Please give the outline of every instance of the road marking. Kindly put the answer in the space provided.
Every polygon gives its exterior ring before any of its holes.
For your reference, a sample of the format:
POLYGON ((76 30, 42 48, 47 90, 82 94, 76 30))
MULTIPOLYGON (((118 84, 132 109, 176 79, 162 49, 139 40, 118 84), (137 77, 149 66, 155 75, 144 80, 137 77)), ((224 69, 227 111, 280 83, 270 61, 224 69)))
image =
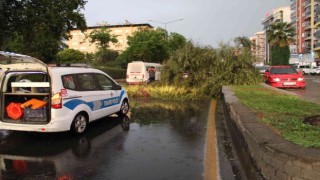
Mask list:
POLYGON ((316 83, 320 83, 320 80, 318 79, 312 79, 312 81, 316 83))
POLYGON ((205 155, 204 175, 204 180, 219 180, 220 178, 219 174, 216 172, 219 172, 218 160, 217 149, 217 139, 215 121, 215 117, 216 101, 212 99, 209 111, 209 115, 208 119, 207 130, 206 142, 205 155))

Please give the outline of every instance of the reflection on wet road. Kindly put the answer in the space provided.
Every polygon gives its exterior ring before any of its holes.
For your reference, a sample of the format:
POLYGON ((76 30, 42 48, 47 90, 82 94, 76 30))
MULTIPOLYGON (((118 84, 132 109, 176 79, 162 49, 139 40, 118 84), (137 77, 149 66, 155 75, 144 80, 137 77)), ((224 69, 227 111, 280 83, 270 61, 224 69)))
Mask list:
POLYGON ((210 106, 210 102, 202 102, 178 103, 131 100, 131 117, 109 117, 91 124, 87 132, 82 136, 72 136, 68 133, 58 133, 46 134, 4 131, 0 131, 0 179, 203 179, 204 163, 204 157, 208 111, 210 106))
POLYGON ((296 94, 301 97, 313 102, 320 103, 320 76, 314 76, 306 75, 305 78, 307 84, 305 89, 285 89, 288 91, 296 94))

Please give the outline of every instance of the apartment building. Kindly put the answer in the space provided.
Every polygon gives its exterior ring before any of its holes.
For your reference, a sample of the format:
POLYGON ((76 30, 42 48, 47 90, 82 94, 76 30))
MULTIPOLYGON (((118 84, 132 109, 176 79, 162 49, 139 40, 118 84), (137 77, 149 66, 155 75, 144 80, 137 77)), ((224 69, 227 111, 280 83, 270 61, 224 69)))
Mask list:
POLYGON ((127 39, 128 36, 132 36, 135 32, 142 30, 153 29, 153 28, 154 27, 149 24, 125 24, 121 25, 103 25, 88 27, 86 31, 82 33, 80 29, 75 29, 70 32, 71 36, 70 40, 65 41, 69 48, 79 50, 82 52, 87 53, 93 53, 97 51, 97 49, 96 44, 93 44, 89 42, 89 40, 88 36, 92 31, 102 29, 100 28, 105 27, 111 30, 111 34, 117 36, 118 42, 117 44, 110 43, 109 46, 111 50, 115 50, 121 52, 125 50, 128 46, 127 39))
POLYGON ((252 37, 250 37, 250 39, 252 43, 251 50, 254 55, 258 58, 258 64, 264 64, 265 60, 265 32, 263 31, 259 32, 258 32, 252 37))
POLYGON ((292 12, 291 15, 292 22, 294 23, 296 30, 296 38, 297 52, 301 61, 305 62, 309 62, 320 61, 320 0, 291 0, 291 5, 290 7, 292 12))
MULTIPOLYGON (((279 22, 284 22, 291 23, 291 9, 288 5, 288 7, 282 7, 275 9, 270 13, 266 14, 266 16, 262 21, 263 28, 265 36, 265 42, 264 46, 265 54, 264 62, 266 63, 270 62, 270 46, 267 39, 266 32, 272 24, 279 22)), ((295 50, 293 45, 290 49, 292 49, 292 51, 296 51, 295 50)))

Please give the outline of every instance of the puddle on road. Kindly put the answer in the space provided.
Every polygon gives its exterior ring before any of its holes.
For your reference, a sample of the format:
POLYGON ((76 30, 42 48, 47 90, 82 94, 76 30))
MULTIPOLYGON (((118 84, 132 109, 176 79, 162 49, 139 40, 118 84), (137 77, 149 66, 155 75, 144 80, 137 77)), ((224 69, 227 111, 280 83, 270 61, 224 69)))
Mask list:
POLYGON ((210 102, 169 102, 131 99, 130 124, 124 125, 117 120, 109 117, 92 124, 85 135, 78 137, 70 136, 70 133, 52 133, 48 134, 13 132, 2 132, 5 144, 0 145, 0 179, 7 179, 18 177, 25 177, 55 179, 62 177, 69 177, 75 179, 189 179, 203 179, 204 146, 205 140, 207 119, 210 102))
POLYGON ((101 172, 97 178, 102 178, 111 177, 114 179, 124 179, 128 178, 133 179, 203 179, 204 151, 204 147, 206 135, 206 129, 208 113, 210 101, 206 103, 202 102, 180 102, 154 101, 139 99, 131 99, 131 115, 130 113, 131 123, 130 130, 122 147, 126 153, 113 162, 109 162, 108 166, 113 168, 106 169, 104 165, 97 171, 101 172))

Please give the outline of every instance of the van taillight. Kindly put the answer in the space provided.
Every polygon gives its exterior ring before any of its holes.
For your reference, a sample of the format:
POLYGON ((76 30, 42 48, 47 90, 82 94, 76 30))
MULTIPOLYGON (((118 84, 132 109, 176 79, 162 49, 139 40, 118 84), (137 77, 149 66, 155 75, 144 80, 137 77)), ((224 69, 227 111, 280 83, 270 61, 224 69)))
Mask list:
POLYGON ((51 101, 52 101, 51 105, 52 103, 52 108, 57 109, 63 108, 62 107, 62 99, 60 91, 59 93, 56 93, 56 94, 52 96, 51 101))

